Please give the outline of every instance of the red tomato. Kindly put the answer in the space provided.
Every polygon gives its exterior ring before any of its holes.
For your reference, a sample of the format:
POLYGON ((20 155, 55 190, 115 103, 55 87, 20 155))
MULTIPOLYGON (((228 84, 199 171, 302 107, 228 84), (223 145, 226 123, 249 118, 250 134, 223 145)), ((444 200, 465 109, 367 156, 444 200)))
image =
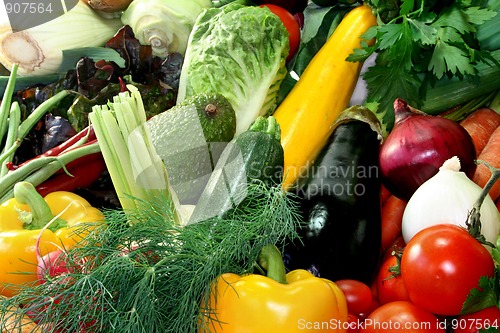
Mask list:
POLYGON ((471 289, 476 288, 481 276, 493 277, 494 271, 494 263, 492 257, 488 251, 464 229, 455 225, 443 224, 429 227, 422 230, 411 239, 404 250, 401 263, 401 273, 409 296, 412 302, 436 314, 443 315, 458 315, 471 289))
POLYGON ((434 314, 408 301, 397 301, 384 304, 375 310, 366 318, 361 327, 360 333, 418 333, 422 332, 433 333, 444 333, 445 329, 440 326, 439 321, 434 314))
POLYGON ((401 275, 393 272, 390 270, 394 267, 397 267, 398 263, 398 260, 396 256, 392 255, 383 262, 381 266, 376 280, 378 300, 382 304, 388 303, 394 301, 410 301, 403 279, 401 275))
POLYGON ((454 329, 454 333, 478 333, 481 328, 485 330, 493 327, 498 330, 500 327, 500 310, 497 306, 493 306, 470 314, 460 316, 455 319, 448 320, 451 321, 450 326, 454 329))
MULTIPOLYGON (((381 305, 377 298, 373 296, 372 300, 372 302, 368 310, 357 315, 357 317, 358 317, 363 320, 369 315, 376 309, 381 305)), ((373 289, 372 291, 372 295, 374 296, 373 293, 373 289)))
POLYGON ((276 5, 270 4, 263 4, 259 7, 269 7, 270 11, 279 17, 283 23, 287 30, 289 34, 289 39, 290 51, 288 56, 286 60, 289 61, 295 54, 299 48, 301 31, 300 32, 300 27, 298 22, 292 14, 285 9, 276 5))
POLYGON ((348 333, 359 333, 360 327, 360 319, 357 315, 350 313, 348 313, 347 322, 347 326, 348 324, 346 331, 348 333))
POLYGON ((364 283, 356 280, 346 279, 342 280, 335 281, 335 283, 343 292, 346 298, 348 311, 351 313, 358 315, 358 314, 366 312, 370 310, 372 303, 372 293, 370 287, 364 283))

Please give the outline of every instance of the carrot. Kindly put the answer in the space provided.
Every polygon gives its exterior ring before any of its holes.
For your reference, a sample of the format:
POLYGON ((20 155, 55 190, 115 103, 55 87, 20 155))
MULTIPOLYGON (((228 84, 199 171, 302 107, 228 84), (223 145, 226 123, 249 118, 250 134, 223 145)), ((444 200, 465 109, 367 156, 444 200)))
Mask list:
POLYGON ((390 195, 385 201, 382 206, 381 212, 382 232, 382 238, 381 245, 382 251, 386 251, 394 242, 401 234, 402 226, 402 219, 403 215, 407 202, 398 198, 394 195, 390 195))
MULTIPOLYGON (((478 160, 486 161, 491 165, 496 168, 500 168, 500 127, 497 127, 490 137, 487 143, 482 151, 478 156, 478 160)), ((477 167, 472 179, 476 183, 483 188, 491 176, 491 172, 487 166, 480 164, 477 167)), ((493 186, 489 192, 489 193, 494 202, 500 197, 500 181, 497 181, 493 186)))
POLYGON ((382 184, 380 194, 380 202, 383 206, 383 204, 387 198, 389 198, 391 195, 390 191, 384 186, 382 184))
POLYGON ((476 157, 480 154, 486 145, 491 135, 500 125, 500 114, 491 109, 487 108, 480 108, 468 116, 459 123, 463 126, 472 138, 476 151, 476 157))

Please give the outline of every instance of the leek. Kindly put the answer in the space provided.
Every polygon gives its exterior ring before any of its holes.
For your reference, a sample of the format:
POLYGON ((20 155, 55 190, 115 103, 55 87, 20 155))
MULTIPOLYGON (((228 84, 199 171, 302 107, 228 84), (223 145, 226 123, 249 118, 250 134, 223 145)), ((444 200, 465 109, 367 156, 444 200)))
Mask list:
POLYGON ((48 22, 19 32, 13 32, 11 27, 5 21, 0 28, 0 62, 8 69, 16 62, 19 66, 18 74, 23 75, 45 75, 55 73, 59 68, 63 59, 63 50, 76 48, 102 46, 122 27, 121 19, 117 18, 105 18, 92 9, 84 0, 80 0, 70 11, 48 22))
POLYGON ((489 64, 483 63, 479 63, 475 66, 478 72, 478 80, 461 80, 455 77, 453 78, 444 77, 434 83, 434 85, 427 84, 425 87, 425 92, 422 105, 421 110, 429 114, 434 115, 464 104, 474 99, 481 98, 494 93, 500 89, 500 49, 491 52, 492 57, 498 62, 489 64))
POLYGON ((178 223, 182 225, 182 216, 176 195, 171 189, 166 168, 153 145, 149 129, 146 125, 146 114, 141 96, 136 86, 128 85, 126 91, 114 96, 113 101, 105 105, 97 105, 92 108, 89 118, 95 132, 103 157, 114 187, 124 211, 134 211, 138 209, 142 200, 152 204, 159 202, 157 198, 166 198, 171 206, 163 211, 170 211, 174 213, 173 219, 178 223))

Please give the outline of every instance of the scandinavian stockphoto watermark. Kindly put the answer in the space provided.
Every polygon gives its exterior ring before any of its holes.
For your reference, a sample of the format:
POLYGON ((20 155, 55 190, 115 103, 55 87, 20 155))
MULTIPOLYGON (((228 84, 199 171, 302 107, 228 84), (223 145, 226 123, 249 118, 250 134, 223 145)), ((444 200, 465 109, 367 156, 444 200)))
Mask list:
POLYGON ((50 21, 64 14, 72 9, 77 4, 79 0, 0 0, 0 20, 3 26, 10 25, 13 32, 19 32, 42 24, 50 21))
POLYGON ((382 321, 369 318, 363 319, 359 319, 352 321, 343 321, 333 318, 328 321, 309 321, 305 319, 299 319, 297 323, 297 329, 310 332, 313 331, 321 332, 329 330, 349 330, 372 329, 376 331, 380 330, 398 332, 406 332, 410 330, 416 330, 423 331, 435 329, 448 329, 477 330, 494 328, 498 329, 500 324, 500 319, 470 318, 455 318, 431 321, 404 322, 392 320, 382 321))

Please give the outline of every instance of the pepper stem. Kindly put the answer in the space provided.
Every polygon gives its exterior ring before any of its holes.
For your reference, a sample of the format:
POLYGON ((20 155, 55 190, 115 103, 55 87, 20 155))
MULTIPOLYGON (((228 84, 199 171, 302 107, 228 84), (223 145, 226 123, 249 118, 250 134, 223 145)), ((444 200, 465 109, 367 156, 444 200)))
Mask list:
POLYGON ((14 189, 14 198, 21 204, 26 204, 30 209, 31 213, 29 217, 25 216, 21 216, 20 218, 24 223, 24 228, 30 230, 36 230, 44 228, 48 223, 52 224, 47 228, 54 231, 67 225, 66 221, 56 217, 52 213, 50 208, 42 196, 38 193, 33 185, 29 182, 23 181, 15 184, 14 189))
POLYGON ((286 277, 286 271, 284 263, 280 252, 276 246, 272 244, 268 244, 263 247, 260 252, 258 260, 259 265, 266 270, 266 276, 278 282, 283 284, 287 284, 286 277))

